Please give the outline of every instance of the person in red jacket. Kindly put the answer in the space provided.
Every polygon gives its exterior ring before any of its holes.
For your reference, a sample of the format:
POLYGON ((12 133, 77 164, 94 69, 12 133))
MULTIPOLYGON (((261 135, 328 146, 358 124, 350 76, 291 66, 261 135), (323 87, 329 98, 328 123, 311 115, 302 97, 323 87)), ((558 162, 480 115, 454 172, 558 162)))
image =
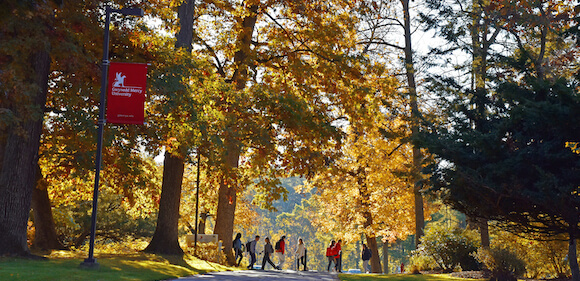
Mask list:
POLYGON ((327 271, 330 271, 331 265, 334 261, 335 262, 335 242, 336 244, 335 240, 332 240, 328 248, 327 246, 326 252, 326 256, 328 259, 328 264, 327 271))
POLYGON ((342 272, 342 260, 341 255, 342 257, 341 245, 342 241, 340 238, 337 243, 335 245, 335 251, 334 249, 335 255, 335 268, 337 272, 342 272))
POLYGON ((276 242, 275 248, 276 254, 278 258, 279 261, 278 262, 277 268, 280 269, 281 269, 285 260, 284 254, 285 252, 285 236, 282 236, 278 242, 276 242))

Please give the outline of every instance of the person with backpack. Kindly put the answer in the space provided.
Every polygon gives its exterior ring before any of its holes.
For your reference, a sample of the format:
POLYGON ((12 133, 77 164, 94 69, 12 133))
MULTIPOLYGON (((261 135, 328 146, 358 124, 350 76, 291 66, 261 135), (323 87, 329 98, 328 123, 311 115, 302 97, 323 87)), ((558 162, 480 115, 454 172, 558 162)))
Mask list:
POLYGON ((330 269, 333 262, 335 263, 335 247, 336 241, 334 240, 332 240, 328 248, 327 246, 326 252, 326 256, 328 259, 328 264, 327 271, 331 272, 330 271, 330 269))
POLYGON ((361 254, 363 262, 363 272, 368 273, 372 270, 369 267, 369 262, 372 256, 372 252, 371 251, 367 246, 368 245, 364 244, 362 246, 363 248, 361 254))
POLYGON ((235 258, 237 266, 240 266, 240 264, 243 258, 243 252, 242 248, 243 246, 241 240, 241 233, 237 233, 235 238, 232 243, 232 247, 234 250, 235 258))
POLYGON ((248 269, 253 269, 253 267, 256 261, 256 245, 260 238, 260 236, 256 235, 254 240, 251 241, 247 243, 247 251, 249 252, 250 256, 250 263, 248 267, 248 269))
POLYGON ((274 249, 273 249, 271 244, 269 238, 265 238, 264 255, 263 257, 261 270, 265 270, 266 263, 268 263, 274 268, 279 270, 280 268, 275 265, 270 258, 270 255, 274 253, 274 249))
POLYGON ((285 252, 285 236, 282 236, 276 243, 275 248, 276 254, 278 258, 279 262, 277 266, 279 268, 277 269, 281 269, 285 260, 284 254, 285 252))

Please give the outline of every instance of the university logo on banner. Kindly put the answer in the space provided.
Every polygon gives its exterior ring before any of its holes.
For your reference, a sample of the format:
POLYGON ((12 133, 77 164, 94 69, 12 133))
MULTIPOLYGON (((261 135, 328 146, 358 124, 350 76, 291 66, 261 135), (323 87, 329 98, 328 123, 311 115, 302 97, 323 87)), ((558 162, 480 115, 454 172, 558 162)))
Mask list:
POLYGON ((146 85, 147 64, 129 63, 121 63, 111 62, 109 66, 107 106, 107 122, 111 123, 130 124, 144 124, 144 109, 146 85))

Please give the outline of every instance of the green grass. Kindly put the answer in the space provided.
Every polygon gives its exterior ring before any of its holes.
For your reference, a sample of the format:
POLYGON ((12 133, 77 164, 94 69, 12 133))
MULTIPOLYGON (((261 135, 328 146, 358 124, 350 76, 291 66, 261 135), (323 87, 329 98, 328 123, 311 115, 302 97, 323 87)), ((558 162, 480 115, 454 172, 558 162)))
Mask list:
POLYGON ((397 281, 456 281, 475 280, 473 279, 467 279, 452 277, 447 274, 415 274, 417 275, 409 274, 391 274, 387 275, 369 274, 340 274, 339 276, 340 280, 345 281, 378 281, 382 280, 397 281))
POLYGON ((139 253, 140 254, 122 255, 97 256, 97 262, 101 266, 97 269, 80 269, 80 263, 85 259, 81 258, 59 257, 52 257, 46 260, 36 260, 9 258, 0 258, 0 280, 71 280, 75 281, 90 280, 162 280, 198 274, 213 271, 237 270, 237 268, 228 267, 187 256, 183 258, 179 257, 163 257, 155 255, 139 253))

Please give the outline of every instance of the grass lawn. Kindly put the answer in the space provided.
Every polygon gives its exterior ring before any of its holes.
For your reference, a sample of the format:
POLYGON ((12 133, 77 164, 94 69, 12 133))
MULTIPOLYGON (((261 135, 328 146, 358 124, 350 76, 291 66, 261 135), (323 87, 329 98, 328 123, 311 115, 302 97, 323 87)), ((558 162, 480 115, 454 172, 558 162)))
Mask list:
POLYGON ((476 280, 474 279, 467 279, 452 277, 446 274, 390 274, 386 275, 372 274, 340 274, 339 277, 341 281, 378 281, 382 280, 397 281, 457 281, 476 280))
POLYGON ((95 255, 100 269, 81 269, 79 265, 86 257, 79 257, 64 251, 49 255, 47 260, 37 260, 6 258, 0 258, 0 280, 71 280, 75 281, 88 280, 161 280, 215 271, 237 270, 237 269, 201 260, 187 255, 183 258, 179 257, 164 257, 156 255, 140 253, 117 255, 95 255))

